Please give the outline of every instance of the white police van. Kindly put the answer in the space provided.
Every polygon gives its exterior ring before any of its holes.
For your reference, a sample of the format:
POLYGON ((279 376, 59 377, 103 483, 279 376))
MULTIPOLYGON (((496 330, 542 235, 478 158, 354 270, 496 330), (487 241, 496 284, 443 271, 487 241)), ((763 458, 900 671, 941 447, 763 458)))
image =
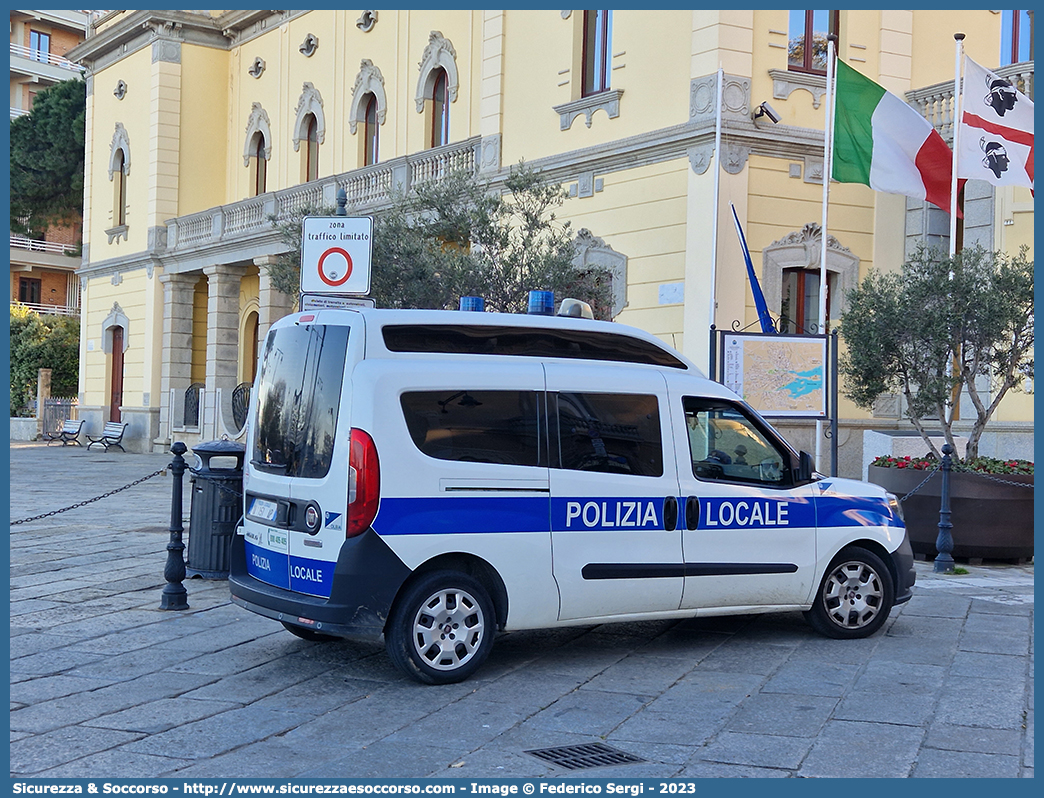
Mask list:
POLYGON ((651 335, 619 324, 584 319, 466 312, 326 309, 291 315, 275 323, 265 340, 249 418, 243 525, 232 546, 230 588, 235 603, 277 621, 305 640, 384 636, 389 656, 405 673, 427 684, 460 681, 474 672, 489 654, 497 630, 802 609, 813 628, 834 638, 864 637, 880 629, 894 604, 909 600, 914 579, 912 554, 897 500, 875 485, 814 474, 809 454, 796 452, 742 400, 651 335))

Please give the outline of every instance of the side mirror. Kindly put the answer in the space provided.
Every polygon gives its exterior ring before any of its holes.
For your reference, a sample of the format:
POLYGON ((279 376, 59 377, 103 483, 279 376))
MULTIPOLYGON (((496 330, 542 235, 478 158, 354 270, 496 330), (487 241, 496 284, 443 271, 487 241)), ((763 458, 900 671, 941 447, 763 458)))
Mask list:
POLYGON ((806 483, 811 481, 814 470, 813 456, 805 451, 801 451, 799 455, 799 462, 796 482, 800 484, 806 483))

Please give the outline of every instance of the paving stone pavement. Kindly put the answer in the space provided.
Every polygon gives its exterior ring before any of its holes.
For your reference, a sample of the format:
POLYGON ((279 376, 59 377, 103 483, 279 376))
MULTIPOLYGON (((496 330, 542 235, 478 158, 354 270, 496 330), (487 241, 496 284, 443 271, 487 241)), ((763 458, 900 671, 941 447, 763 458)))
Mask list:
MULTIPOLYGON (((1033 566, 969 566, 967 576, 935 576, 930 563, 919 563, 914 600, 894 610, 885 630, 868 640, 832 641, 812 633, 799 613, 577 627, 502 634, 487 664, 466 683, 437 687, 418 686, 394 669, 379 643, 307 643, 287 633, 277 624, 231 605, 225 581, 188 579, 189 611, 159 611, 170 516, 171 478, 166 475, 73 511, 11 528, 10 763, 12 777, 440 777, 1033 777, 1033 566), (563 770, 525 753, 531 749, 602 741, 646 761, 579 771, 563 770)), ((157 470, 170 461, 170 454, 141 455, 11 443, 11 519, 20 519, 92 498, 157 470)), ((190 488, 186 479, 184 513, 188 528, 190 488)))

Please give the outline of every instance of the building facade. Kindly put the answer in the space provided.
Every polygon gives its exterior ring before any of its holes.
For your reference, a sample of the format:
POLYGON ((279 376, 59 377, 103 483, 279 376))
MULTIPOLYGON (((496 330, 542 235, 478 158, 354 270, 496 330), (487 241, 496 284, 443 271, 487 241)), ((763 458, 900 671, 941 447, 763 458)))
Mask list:
MULTIPOLYGON (((86 11, 10 10, 10 114, 12 120, 30 113, 37 93, 59 82, 80 77, 85 69, 66 57, 67 53, 84 40, 90 17, 86 11)), ((10 235, 11 301, 48 314, 79 315, 79 278, 75 273, 80 264, 79 251, 81 226, 78 222, 24 235, 10 235)))
MULTIPOLYGON (((801 324, 819 324, 812 298, 818 290, 825 82, 821 46, 828 31, 838 32, 840 57, 946 126, 952 94, 953 32, 967 31, 967 53, 982 64, 999 65, 1004 13, 985 11, 483 11, 119 11, 105 16, 72 55, 87 68, 88 108, 84 230, 81 414, 91 425, 118 417, 130 424, 127 438, 140 450, 240 433, 241 400, 254 373, 258 339, 295 301, 273 290, 265 266, 285 248, 272 223, 307 205, 332 204, 340 188, 360 214, 386 208, 390 194, 464 167, 497 186, 522 159, 570 194, 561 214, 577 233, 577 257, 612 268, 618 321, 647 329, 706 367, 710 327, 745 326, 757 319, 729 209, 735 205, 774 314, 805 306, 801 324), (721 158, 714 158, 719 64, 721 68, 721 158)), ((843 313, 843 293, 871 268, 896 269, 916 242, 947 235, 947 216, 900 196, 875 193, 863 185, 832 185, 828 228, 829 322, 843 313)), ((997 192, 978 185, 963 235, 1007 250, 1032 241, 1033 204, 1028 192, 997 192)), ((899 425, 899 410, 884 407, 876 418, 842 401, 842 442, 852 439, 846 458, 858 464, 860 430, 899 425)), ((1004 419, 1014 431, 1031 426, 1031 403, 1015 396, 1004 419)), ((1005 67, 1032 91, 1032 62, 1005 67)), ((811 425, 788 427, 797 444, 810 449, 811 425)))

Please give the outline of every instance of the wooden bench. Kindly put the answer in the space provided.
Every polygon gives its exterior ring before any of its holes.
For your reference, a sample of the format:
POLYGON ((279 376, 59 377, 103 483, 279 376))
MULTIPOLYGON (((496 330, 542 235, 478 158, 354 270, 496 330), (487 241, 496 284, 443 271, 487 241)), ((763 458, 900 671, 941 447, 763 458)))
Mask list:
POLYGON ((92 437, 89 433, 87 436, 90 442, 87 447, 88 451, 94 445, 103 445, 106 452, 112 447, 116 447, 123 451, 125 451, 121 444, 122 438, 128 423, 114 422, 107 422, 104 426, 101 437, 92 437))
POLYGON ((47 445, 55 441, 61 441, 63 446, 72 443, 82 446, 79 436, 81 432, 83 424, 83 420, 74 420, 70 419, 64 421, 60 430, 53 432, 45 432, 44 436, 48 441, 47 445))

